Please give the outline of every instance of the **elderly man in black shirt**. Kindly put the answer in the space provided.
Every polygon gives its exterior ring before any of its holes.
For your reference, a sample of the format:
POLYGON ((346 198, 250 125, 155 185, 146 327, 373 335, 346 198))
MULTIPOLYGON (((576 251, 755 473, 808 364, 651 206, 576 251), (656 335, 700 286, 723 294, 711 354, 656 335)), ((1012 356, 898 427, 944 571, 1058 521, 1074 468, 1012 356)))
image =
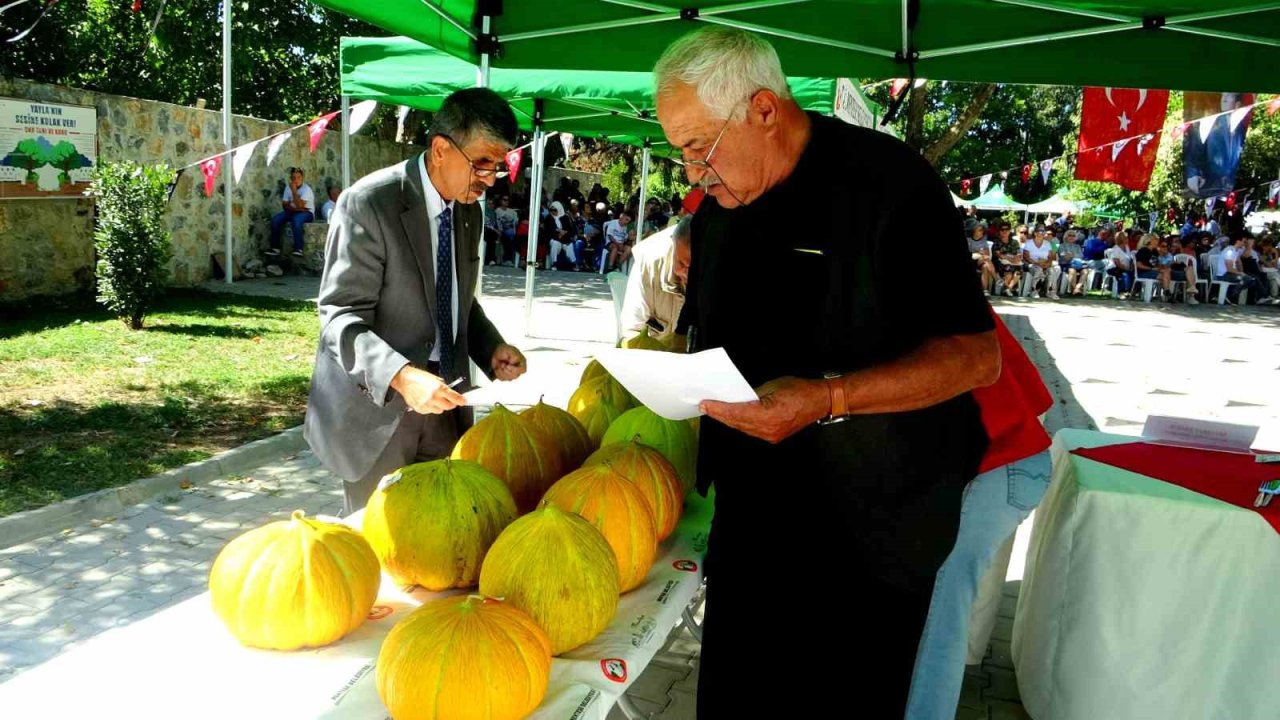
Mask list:
POLYGON ((802 111, 790 96, 776 53, 764 39, 739 30, 711 26, 678 39, 655 66, 658 116, 670 144, 682 151, 688 177, 711 196, 693 218, 692 261, 680 331, 690 333, 695 351, 722 346, 758 392, 759 401, 736 404, 704 401, 698 468, 700 491, 715 487, 716 511, 705 565, 708 591, 698 694, 699 717, 902 717, 918 643, 938 569, 954 545, 964 484, 974 476, 988 440, 970 390, 994 382, 1001 366, 998 345, 947 187, 922 156, 888 135, 802 111), (904 292, 902 238, 931 237, 934 284, 928 293, 904 292), (856 695, 857 715, 831 714, 831 705, 856 695))

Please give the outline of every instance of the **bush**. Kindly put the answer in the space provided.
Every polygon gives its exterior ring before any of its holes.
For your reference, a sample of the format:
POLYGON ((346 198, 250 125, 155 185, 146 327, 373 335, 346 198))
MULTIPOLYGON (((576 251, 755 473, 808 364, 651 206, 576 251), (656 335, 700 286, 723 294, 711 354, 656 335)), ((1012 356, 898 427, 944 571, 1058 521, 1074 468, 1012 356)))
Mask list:
POLYGON ((98 215, 95 232, 97 300, 106 306, 132 329, 142 329, 144 318, 164 289, 171 254, 169 233, 165 218, 169 184, 176 178, 174 170, 166 165, 146 166, 127 161, 101 164, 95 171, 89 193, 96 199, 98 215))

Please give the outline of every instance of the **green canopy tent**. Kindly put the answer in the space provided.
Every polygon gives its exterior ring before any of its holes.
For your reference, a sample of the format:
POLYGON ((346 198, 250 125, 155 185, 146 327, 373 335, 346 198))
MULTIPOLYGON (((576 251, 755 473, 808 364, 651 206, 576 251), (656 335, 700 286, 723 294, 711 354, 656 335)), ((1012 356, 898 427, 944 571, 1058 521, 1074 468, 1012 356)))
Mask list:
POLYGON ((649 71, 668 43, 703 22, 740 28, 770 37, 787 72, 800 76, 895 77, 1037 84, 1091 85, 1214 91, 1280 92, 1280 77, 1268 70, 1280 65, 1280 3, 1252 0, 715 0, 677 5, 649 0, 569 0, 556 4, 529 0, 314 0, 320 4, 401 35, 413 37, 481 67, 587 69, 649 71), (1106 49, 1120 46, 1137 62, 1117 62, 1106 49))
MULTIPOLYGON (((651 150, 660 154, 672 153, 655 118, 652 75, 648 72, 595 71, 591 70, 510 69, 491 67, 487 86, 509 100, 523 129, 532 131, 530 218, 536 218, 540 207, 544 149, 547 133, 560 132, 595 137, 642 147, 640 206, 644 205, 651 150)), ((446 97, 457 90, 476 85, 479 67, 410 38, 372 38, 348 37, 341 40, 341 89, 344 110, 352 99, 380 101, 430 111, 438 110, 446 97)), ((794 98, 804 109, 826 113, 832 112, 836 81, 832 78, 789 78, 794 98)), ((530 265, 526 280, 526 328, 531 320, 534 270, 530 265)), ((537 223, 531 223, 527 258, 536 257, 537 223)), ((348 154, 344 152, 343 183, 350 185, 348 154)))
POLYGON ((992 185, 987 192, 975 199, 965 203, 982 210, 1008 210, 1025 211, 1028 206, 1022 203, 1018 203, 1007 196, 1000 185, 992 185))

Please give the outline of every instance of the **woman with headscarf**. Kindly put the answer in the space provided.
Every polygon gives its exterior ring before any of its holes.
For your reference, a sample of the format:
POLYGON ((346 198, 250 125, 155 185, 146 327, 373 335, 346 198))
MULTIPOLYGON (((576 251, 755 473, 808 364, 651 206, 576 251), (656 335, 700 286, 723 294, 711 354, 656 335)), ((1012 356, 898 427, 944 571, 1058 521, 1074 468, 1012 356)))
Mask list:
POLYGON ((572 267, 576 267, 577 263, 574 248, 575 227, 572 219, 567 216, 563 204, 559 201, 552 201, 550 208, 550 214, 545 223, 545 231, 549 240, 549 251, 546 262, 546 269, 554 269, 562 251, 565 255, 572 267))

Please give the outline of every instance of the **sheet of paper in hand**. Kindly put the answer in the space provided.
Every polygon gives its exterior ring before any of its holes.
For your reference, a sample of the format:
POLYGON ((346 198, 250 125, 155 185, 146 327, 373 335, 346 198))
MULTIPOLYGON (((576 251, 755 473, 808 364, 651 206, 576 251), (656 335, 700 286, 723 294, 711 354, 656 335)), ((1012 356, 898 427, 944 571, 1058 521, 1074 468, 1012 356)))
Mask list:
POLYGON ((681 354, 659 351, 623 349, 612 349, 598 354, 597 359, 633 396, 658 415, 671 420, 684 420, 702 415, 697 406, 703 400, 716 400, 726 402, 746 402, 758 400, 756 394, 722 348, 716 348, 693 354, 681 354))

